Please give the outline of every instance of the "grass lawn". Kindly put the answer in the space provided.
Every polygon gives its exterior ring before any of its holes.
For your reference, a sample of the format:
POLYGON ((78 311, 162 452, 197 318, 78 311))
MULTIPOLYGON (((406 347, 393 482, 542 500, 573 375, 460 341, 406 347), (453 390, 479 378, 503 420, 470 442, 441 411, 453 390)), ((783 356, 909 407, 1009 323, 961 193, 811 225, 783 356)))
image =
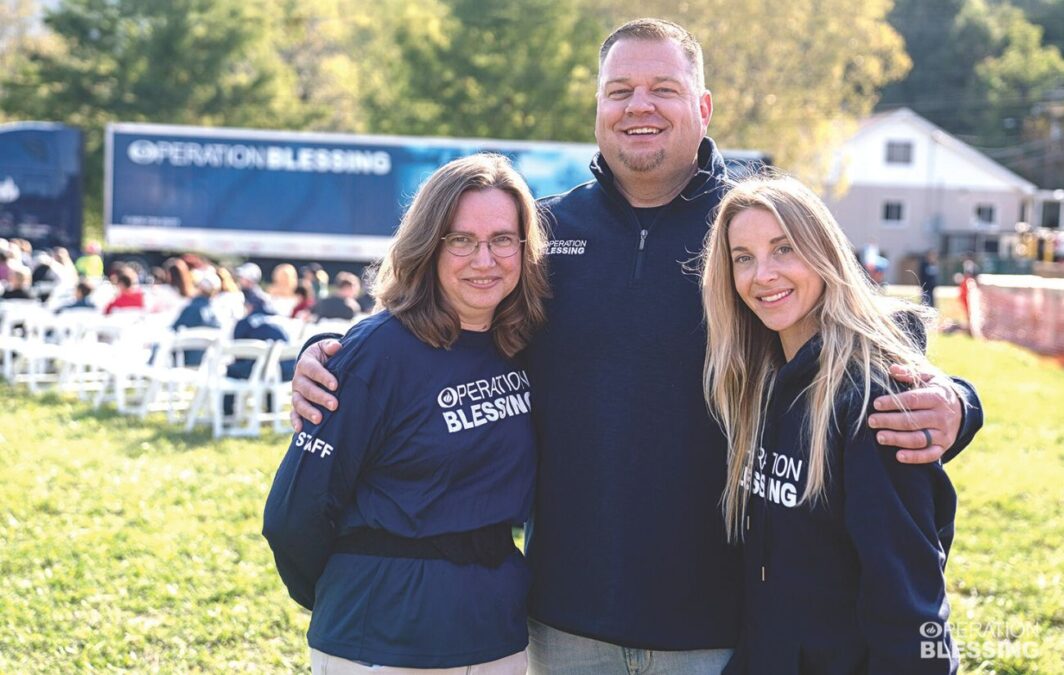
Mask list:
MULTIPOLYGON (((174 672, 289 672, 309 669, 304 634, 309 616, 288 599, 275 573, 267 545, 259 535, 262 503, 287 439, 213 441, 205 432, 187 436, 158 417, 145 423, 56 396, 36 397, 0 384, 0 644, 0 673, 77 672, 93 669, 174 672)), ((971 379, 981 392, 988 423, 972 447, 949 470, 960 495, 957 535, 948 570, 955 622, 961 640, 965 672, 1064 673, 1064 413, 1064 369, 1007 344, 973 342, 962 335, 935 338, 932 356, 945 370, 971 379)))

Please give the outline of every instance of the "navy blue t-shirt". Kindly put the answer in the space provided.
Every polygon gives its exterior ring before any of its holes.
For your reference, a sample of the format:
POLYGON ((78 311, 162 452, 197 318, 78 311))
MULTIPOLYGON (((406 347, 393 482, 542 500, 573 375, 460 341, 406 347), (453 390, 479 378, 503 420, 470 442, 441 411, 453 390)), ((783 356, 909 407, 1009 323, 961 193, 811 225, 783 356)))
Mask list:
POLYGON ((277 474, 265 508, 264 533, 274 551, 278 570, 292 597, 313 612, 308 638, 311 646, 332 655, 373 664, 422 668, 444 668, 492 661, 523 650, 527 644, 526 605, 528 574, 524 559, 516 550, 501 566, 459 565, 446 560, 380 557, 330 552, 336 537, 357 527, 371 527, 412 538, 467 531, 498 523, 520 524, 529 517, 536 461, 527 374, 496 350, 489 333, 464 332, 451 350, 426 346, 386 311, 356 324, 343 339, 343 347, 327 364, 338 379, 339 412, 323 411, 323 420, 295 435, 277 474))

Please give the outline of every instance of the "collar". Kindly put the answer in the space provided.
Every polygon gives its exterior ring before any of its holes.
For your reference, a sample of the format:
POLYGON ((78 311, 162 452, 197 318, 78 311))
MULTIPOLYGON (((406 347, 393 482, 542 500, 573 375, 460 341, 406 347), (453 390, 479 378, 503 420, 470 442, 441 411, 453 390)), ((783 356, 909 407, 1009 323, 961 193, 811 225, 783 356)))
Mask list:
MULTIPOLYGON (((724 159, 711 138, 704 137, 699 145, 697 163, 698 169, 677 198, 687 201, 692 201, 712 192, 722 191, 727 178, 727 173, 724 159)), ((616 186, 613 172, 599 151, 592 160, 590 166, 593 175, 604 190, 622 199, 625 199, 616 186)))

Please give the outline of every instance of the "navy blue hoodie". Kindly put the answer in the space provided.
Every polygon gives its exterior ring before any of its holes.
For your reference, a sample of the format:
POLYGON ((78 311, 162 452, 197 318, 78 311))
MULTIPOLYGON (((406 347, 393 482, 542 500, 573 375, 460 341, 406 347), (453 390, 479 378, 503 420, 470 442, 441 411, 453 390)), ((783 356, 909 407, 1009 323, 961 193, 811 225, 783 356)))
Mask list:
POLYGON ((800 502, 809 474, 809 448, 805 429, 810 385, 819 368, 820 340, 816 336, 779 370, 769 402, 762 441, 754 465, 744 533, 744 603, 742 636, 726 675, 859 674, 887 675, 956 672, 957 656, 947 624, 949 613, 943 567, 953 538, 956 494, 941 464, 909 465, 897 463, 894 448, 881 446, 862 418, 863 395, 856 385, 839 394, 835 407, 839 428, 830 436, 826 496, 813 506, 800 502))

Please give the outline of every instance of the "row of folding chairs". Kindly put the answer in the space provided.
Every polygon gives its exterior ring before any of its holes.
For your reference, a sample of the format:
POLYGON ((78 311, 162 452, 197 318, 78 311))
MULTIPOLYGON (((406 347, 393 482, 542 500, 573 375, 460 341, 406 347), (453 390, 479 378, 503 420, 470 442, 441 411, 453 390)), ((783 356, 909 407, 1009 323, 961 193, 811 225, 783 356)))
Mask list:
POLYGON ((99 406, 112 403, 119 412, 143 416, 164 411, 170 423, 182 423, 189 430, 202 423, 209 425, 215 437, 226 435, 258 435, 263 423, 271 424, 278 433, 287 430, 291 386, 281 378, 281 362, 297 357, 300 343, 229 339, 227 331, 211 328, 195 328, 172 331, 133 313, 103 316, 92 310, 68 310, 56 315, 34 303, 0 303, 0 369, 5 380, 26 385, 32 393, 49 387, 72 393, 99 406), (248 378, 229 377, 227 367, 237 359, 251 363, 248 378), (189 362, 190 355, 199 353, 198 363, 189 362))

